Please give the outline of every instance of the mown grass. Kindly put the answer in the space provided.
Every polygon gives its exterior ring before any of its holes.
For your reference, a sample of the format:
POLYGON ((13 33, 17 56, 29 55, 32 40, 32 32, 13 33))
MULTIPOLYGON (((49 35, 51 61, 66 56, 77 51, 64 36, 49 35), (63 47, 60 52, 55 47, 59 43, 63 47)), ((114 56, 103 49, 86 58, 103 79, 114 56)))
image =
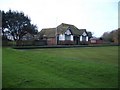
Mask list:
POLYGON ((116 88, 118 85, 118 47, 116 46, 113 46, 109 47, 96 47, 76 48, 59 48, 43 49, 23 50, 19 50, 8 48, 3 48, 3 88, 116 88))

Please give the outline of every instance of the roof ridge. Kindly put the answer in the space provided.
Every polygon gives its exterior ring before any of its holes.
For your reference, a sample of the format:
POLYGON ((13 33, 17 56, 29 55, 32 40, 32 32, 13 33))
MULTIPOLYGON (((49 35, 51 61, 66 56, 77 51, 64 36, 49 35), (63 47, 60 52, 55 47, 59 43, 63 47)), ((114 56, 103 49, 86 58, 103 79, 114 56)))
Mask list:
POLYGON ((56 27, 54 28, 44 28, 41 30, 45 29, 49 29, 47 30, 52 29, 56 29, 56 27))
POLYGON ((73 26, 75 25, 64 23, 60 24, 63 25, 73 26))

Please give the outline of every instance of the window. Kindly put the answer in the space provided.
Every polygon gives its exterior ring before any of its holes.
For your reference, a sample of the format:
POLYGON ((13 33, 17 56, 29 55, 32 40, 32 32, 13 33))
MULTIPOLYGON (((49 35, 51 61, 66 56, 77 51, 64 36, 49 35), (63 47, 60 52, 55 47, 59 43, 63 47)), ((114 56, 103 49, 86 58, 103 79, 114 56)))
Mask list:
POLYGON ((86 41, 86 37, 84 36, 82 36, 82 41, 86 41))
POLYGON ((65 39, 65 35, 63 34, 64 35, 60 34, 59 36, 59 40, 64 40, 65 39))
POLYGON ((71 40, 71 35, 65 35, 65 40, 71 40))

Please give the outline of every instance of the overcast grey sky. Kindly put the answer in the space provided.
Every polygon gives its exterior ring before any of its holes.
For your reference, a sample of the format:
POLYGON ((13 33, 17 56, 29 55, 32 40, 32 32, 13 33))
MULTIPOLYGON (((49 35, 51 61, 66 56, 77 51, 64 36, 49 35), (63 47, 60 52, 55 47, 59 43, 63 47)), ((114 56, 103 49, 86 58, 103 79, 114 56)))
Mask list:
POLYGON ((120 0, 0 0, 0 9, 6 11, 10 10, 9 9, 13 10, 22 11, 31 18, 32 22, 32 23, 37 25, 39 31, 43 28, 52 28, 63 23, 73 24, 74 25, 80 29, 87 29, 87 31, 90 31, 94 33, 93 35, 97 37, 101 36, 104 32, 109 31, 111 31, 118 28, 118 1, 120 0))

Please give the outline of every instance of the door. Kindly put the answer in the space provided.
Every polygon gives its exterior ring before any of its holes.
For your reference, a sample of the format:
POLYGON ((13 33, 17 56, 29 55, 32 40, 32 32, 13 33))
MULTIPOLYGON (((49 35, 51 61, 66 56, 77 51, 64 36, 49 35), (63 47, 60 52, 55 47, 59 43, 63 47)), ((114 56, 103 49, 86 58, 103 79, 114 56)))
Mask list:
POLYGON ((76 36, 74 36, 74 39, 75 45, 79 45, 80 43, 80 38, 76 36))

